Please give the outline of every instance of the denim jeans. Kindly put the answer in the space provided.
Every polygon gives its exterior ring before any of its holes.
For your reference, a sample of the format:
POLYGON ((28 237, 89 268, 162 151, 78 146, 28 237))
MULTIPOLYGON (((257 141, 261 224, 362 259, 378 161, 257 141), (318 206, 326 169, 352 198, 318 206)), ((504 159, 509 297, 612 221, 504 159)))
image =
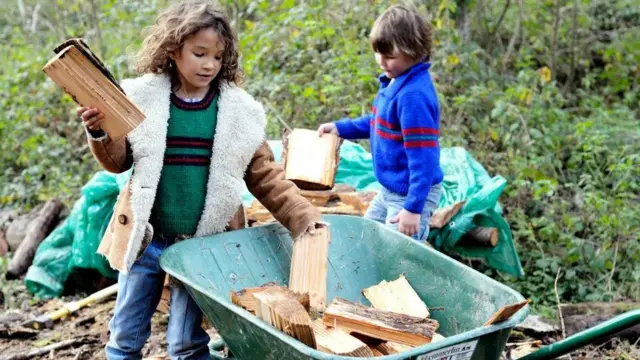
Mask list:
MULTIPOLYGON (((383 187, 374 198, 368 208, 365 217, 385 224, 398 232, 399 224, 390 222, 403 208, 406 197, 393 192, 383 187)), ((425 243, 429 233, 429 225, 430 219, 433 213, 437 208, 443 191, 441 184, 436 184, 431 187, 426 200, 420 220, 420 227, 418 232, 412 236, 416 240, 425 243)))
MULTIPOLYGON (((170 245, 169 241, 158 236, 154 238, 142 255, 133 265, 128 275, 120 274, 118 280, 118 291, 114 314, 109 323, 110 336, 105 350, 107 359, 111 360, 138 359, 142 358, 141 350, 151 333, 151 319, 160 300, 164 284, 165 274, 159 264, 159 258, 164 249, 170 245)), ((200 309, 184 287, 171 287, 170 310, 168 326, 166 335, 168 346, 168 353, 172 359, 210 359, 208 344, 210 339, 201 326, 203 314, 200 309)))

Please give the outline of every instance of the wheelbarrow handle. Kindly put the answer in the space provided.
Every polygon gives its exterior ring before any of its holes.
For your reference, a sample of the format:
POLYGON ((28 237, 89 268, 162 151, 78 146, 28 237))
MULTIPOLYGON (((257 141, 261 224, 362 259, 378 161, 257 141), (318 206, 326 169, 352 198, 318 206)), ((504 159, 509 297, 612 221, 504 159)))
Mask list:
POLYGON ((519 359, 520 360, 535 360, 552 359, 562 355, 567 354, 577 349, 601 339, 617 333, 621 331, 634 326, 640 323, 640 308, 621 314, 607 321, 557 342, 542 348, 534 352, 519 359))

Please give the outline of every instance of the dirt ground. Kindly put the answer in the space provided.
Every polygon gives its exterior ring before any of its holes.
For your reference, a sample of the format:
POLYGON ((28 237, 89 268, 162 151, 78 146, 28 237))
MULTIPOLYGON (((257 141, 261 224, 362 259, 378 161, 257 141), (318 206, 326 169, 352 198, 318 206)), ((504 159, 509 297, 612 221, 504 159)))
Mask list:
MULTIPOLYGON (((56 322, 52 328, 39 331, 21 328, 17 326, 21 321, 58 309, 62 303, 80 299, 76 295, 39 302, 31 298, 21 280, 8 282, 2 279, 3 283, 0 287, 0 342, 0 360, 43 359, 69 360, 74 359, 105 359, 104 346, 108 337, 108 322, 112 315, 115 298, 79 310, 70 317, 56 322), (66 345, 61 348, 49 351, 49 347, 60 345, 66 345)), ((584 348, 579 352, 572 354, 572 359, 640 359, 640 344, 637 340, 634 344, 614 339, 606 343, 584 348)), ((168 315, 156 311, 152 321, 152 333, 143 350, 144 359, 167 360, 165 333, 168 320, 168 315)), ((529 344, 548 344, 558 339, 549 338, 534 339, 514 330, 503 356, 505 360, 516 359, 536 348, 529 344)), ((213 340, 219 337, 215 330, 210 328, 209 333, 213 340)))
MULTIPOLYGON (((70 296, 53 299, 46 301, 37 301, 32 299, 22 281, 6 281, 2 277, 0 288, 0 352, 0 360, 27 359, 54 359, 58 360, 77 359, 92 359, 105 360, 104 347, 108 338, 108 322, 112 315, 115 302, 115 296, 104 302, 91 305, 81 309, 67 318, 55 322, 52 328, 38 331, 22 328, 18 325, 23 321, 59 309, 63 303, 81 299, 81 296, 70 296), (47 352, 47 347, 52 347, 58 344, 65 344, 62 348, 47 352), (36 356, 32 356, 35 351, 44 353, 36 356)), ((168 321, 168 315, 157 311, 154 315, 152 321, 152 333, 143 350, 143 358, 151 360, 169 359, 166 353, 166 343, 165 334, 168 321)), ((215 329, 207 331, 213 340, 219 338, 215 329)))

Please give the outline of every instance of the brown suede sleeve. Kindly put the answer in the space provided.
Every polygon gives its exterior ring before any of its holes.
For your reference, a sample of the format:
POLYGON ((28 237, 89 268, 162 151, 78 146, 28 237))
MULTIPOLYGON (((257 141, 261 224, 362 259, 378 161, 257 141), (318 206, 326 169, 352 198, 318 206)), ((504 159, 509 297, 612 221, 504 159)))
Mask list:
POLYGON ((87 130, 87 140, 89 147, 95 158, 102 167, 102 168, 111 173, 121 173, 127 171, 133 165, 133 159, 131 150, 125 136, 114 143, 108 136, 102 132, 96 132, 87 130))
POLYGON ((273 215, 282 225, 289 229, 294 239, 305 232, 310 225, 322 221, 320 212, 307 199, 300 195, 298 187, 292 182, 285 179, 284 169, 275 160, 271 149, 266 140, 255 153, 247 170, 245 179, 248 189, 273 215))

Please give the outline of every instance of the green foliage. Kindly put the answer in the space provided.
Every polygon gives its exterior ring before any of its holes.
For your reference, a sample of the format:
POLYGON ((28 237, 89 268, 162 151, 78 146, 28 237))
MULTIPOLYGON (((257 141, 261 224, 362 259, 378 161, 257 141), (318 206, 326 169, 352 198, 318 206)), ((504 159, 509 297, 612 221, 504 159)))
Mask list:
MULTIPOLYGON (((422 2, 421 10, 429 14, 434 28, 434 48, 431 71, 438 89, 442 111, 442 146, 466 146, 491 174, 501 174, 510 182, 501 200, 527 275, 520 281, 481 267, 487 274, 519 290, 541 307, 555 304, 554 285, 556 278, 561 301, 640 299, 640 201, 640 124, 638 120, 640 44, 638 0, 560 0, 486 1, 442 0, 422 2)), ((156 11, 166 5, 166 1, 118 2, 111 0, 77 0, 41 5, 35 33, 30 31, 36 0, 24 0, 24 13, 13 4, 0 4, 0 48, 8 59, 0 71, 0 88, 7 96, 1 98, 0 132, 1 206, 31 206, 53 195, 63 198, 69 205, 78 195, 78 190, 97 168, 85 144, 81 127, 73 114, 74 105, 40 70, 52 54, 51 49, 66 37, 84 36, 118 78, 133 76, 131 56, 140 44, 140 31, 153 21, 156 11)), ((277 139, 285 126, 315 128, 319 123, 367 113, 377 87, 378 69, 367 41, 372 22, 392 1, 223 1, 239 34, 246 89, 264 104, 269 118, 268 134, 277 139)))

